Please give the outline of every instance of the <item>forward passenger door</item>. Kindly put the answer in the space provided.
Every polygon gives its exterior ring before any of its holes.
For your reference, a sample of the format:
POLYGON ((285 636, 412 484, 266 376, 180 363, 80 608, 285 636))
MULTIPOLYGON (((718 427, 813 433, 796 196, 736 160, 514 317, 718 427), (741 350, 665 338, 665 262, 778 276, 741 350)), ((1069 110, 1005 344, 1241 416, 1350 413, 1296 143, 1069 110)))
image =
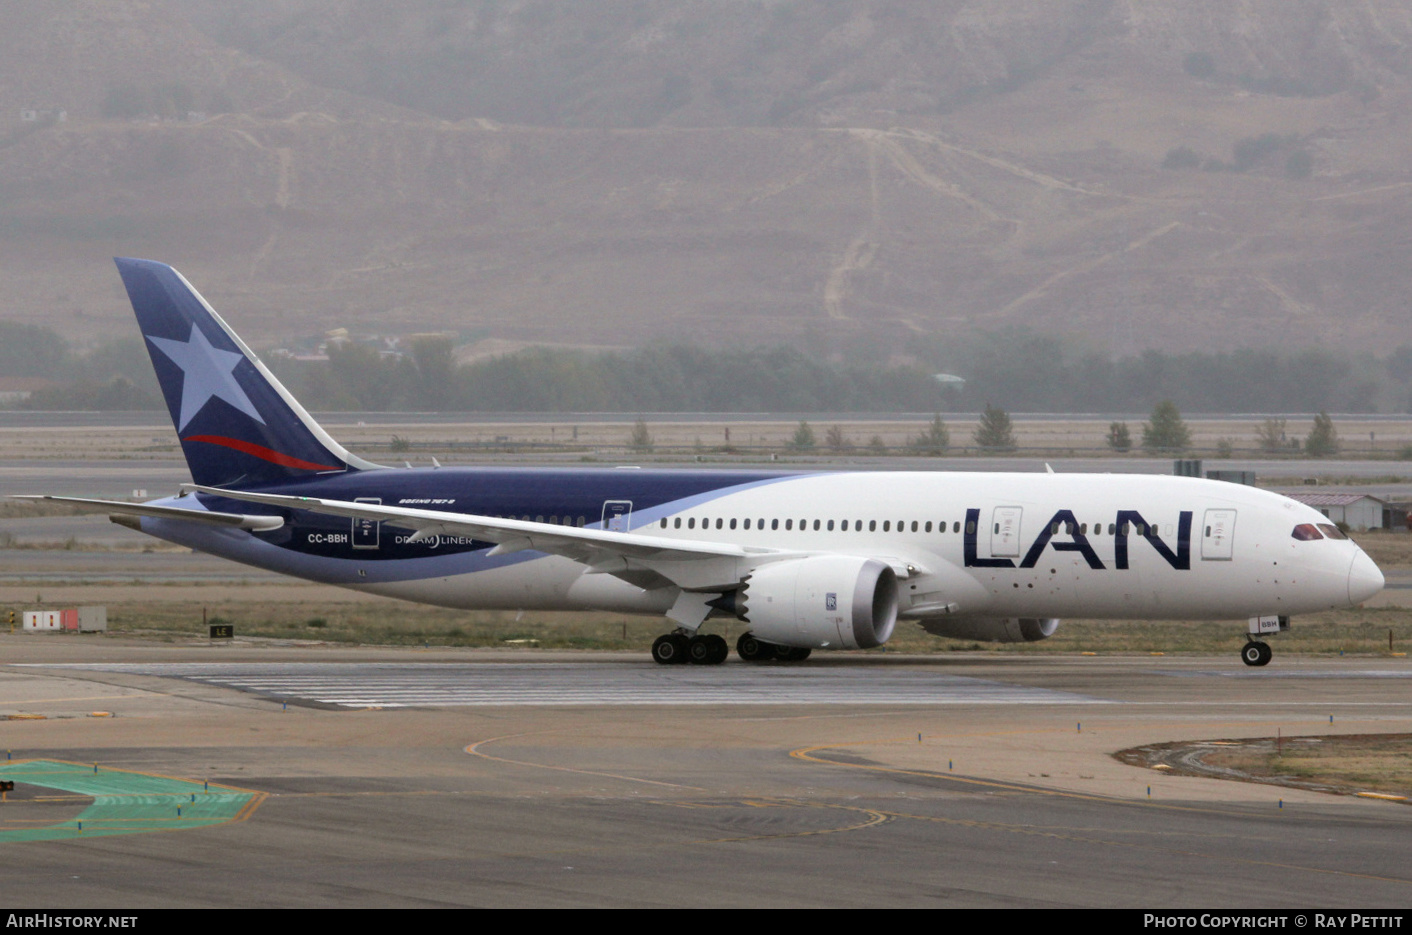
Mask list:
POLYGON ((1002 506, 994 508, 993 515, 991 541, 991 556, 998 558, 1015 558, 1020 556, 1020 537, 1023 508, 1016 506, 1002 506))
POLYGON ((1205 511, 1203 526, 1201 556, 1203 560, 1219 560, 1230 561, 1233 557, 1233 540, 1237 511, 1233 509, 1210 509, 1205 511))

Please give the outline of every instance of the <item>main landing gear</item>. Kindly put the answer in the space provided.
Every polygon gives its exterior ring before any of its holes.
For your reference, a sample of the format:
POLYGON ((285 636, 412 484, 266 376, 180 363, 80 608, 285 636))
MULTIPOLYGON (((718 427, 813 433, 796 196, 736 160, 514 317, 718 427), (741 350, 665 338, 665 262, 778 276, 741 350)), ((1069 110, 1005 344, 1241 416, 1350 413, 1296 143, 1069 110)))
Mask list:
POLYGON ((679 631, 660 636, 653 642, 652 653, 653 660, 660 664, 681 664, 714 665, 722 663, 727 659, 729 652, 728 645, 724 638, 714 634, 690 636, 679 631))
MULTIPOLYGON (((683 664, 718 665, 727 659, 729 652, 727 641, 718 635, 693 635, 681 630, 657 637, 652 646, 652 657, 655 662, 665 665, 683 664)), ((737 652, 742 660, 753 662, 800 662, 812 655, 809 648, 790 647, 767 642, 746 633, 739 638, 736 645, 737 652)))
POLYGON ((790 647, 771 643, 758 639, 751 633, 747 632, 737 640, 737 652, 741 659, 750 662, 764 662, 769 661, 794 662, 806 660, 812 652, 809 648, 790 647))

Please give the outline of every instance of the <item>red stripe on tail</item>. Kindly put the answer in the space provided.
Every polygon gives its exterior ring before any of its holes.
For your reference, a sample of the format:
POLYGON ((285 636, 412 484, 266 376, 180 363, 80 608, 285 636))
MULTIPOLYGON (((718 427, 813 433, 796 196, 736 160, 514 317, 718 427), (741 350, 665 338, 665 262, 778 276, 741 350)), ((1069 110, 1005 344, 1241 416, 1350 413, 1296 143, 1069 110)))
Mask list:
POLYGON ((346 470, 346 465, 325 465, 314 463, 293 457, 253 443, 221 436, 206 435, 186 436, 183 441, 203 442, 233 449, 283 467, 314 471, 339 471, 346 470))

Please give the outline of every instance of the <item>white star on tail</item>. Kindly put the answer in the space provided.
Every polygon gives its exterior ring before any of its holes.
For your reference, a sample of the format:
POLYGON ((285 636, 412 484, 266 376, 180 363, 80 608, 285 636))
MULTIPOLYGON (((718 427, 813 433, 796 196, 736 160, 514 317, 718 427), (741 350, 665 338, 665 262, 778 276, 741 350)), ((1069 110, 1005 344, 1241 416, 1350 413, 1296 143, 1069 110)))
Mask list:
POLYGON ((212 397, 218 397, 262 424, 265 424, 254 405, 234 378, 233 371, 245 355, 218 349, 212 346, 201 331, 193 324, 188 342, 182 342, 169 339, 146 336, 146 340, 150 342, 184 372, 182 398, 178 429, 180 433, 212 397))

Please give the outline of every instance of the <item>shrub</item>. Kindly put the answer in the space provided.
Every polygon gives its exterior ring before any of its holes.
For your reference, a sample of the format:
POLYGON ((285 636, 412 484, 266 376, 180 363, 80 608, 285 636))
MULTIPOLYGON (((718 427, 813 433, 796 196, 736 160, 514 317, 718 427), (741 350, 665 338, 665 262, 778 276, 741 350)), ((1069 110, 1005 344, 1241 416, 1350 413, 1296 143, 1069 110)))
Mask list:
POLYGON ((1175 404, 1170 399, 1156 404, 1149 421, 1143 425, 1142 447, 1150 453, 1163 452, 1179 452, 1189 447, 1191 442, 1190 433, 1175 404))

